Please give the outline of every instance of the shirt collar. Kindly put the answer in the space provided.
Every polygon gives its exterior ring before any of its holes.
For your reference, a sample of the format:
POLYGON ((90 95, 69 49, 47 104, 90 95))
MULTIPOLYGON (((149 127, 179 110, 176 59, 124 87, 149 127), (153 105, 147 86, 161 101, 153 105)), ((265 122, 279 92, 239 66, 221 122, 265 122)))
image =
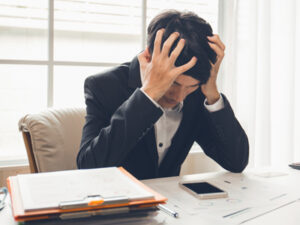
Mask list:
POLYGON ((164 112, 173 112, 171 111, 177 112, 181 112, 183 107, 183 102, 178 103, 175 107, 171 108, 163 108, 164 112))

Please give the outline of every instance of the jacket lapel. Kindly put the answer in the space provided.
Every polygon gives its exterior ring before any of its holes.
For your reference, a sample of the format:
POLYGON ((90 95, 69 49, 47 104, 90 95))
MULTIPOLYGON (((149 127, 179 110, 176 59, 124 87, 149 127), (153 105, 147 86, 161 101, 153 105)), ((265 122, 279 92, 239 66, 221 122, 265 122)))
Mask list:
POLYGON ((156 143, 154 127, 152 127, 145 136, 144 138, 145 138, 146 145, 146 149, 149 155, 151 161, 152 159, 153 163, 155 170, 155 176, 159 175, 158 174, 158 155, 156 143))

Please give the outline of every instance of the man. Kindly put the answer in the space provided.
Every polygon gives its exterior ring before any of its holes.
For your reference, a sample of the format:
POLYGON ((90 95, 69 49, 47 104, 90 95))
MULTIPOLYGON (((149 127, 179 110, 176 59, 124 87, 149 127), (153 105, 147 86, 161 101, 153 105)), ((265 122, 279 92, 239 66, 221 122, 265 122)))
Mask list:
POLYGON ((145 179, 179 175, 181 166, 195 140, 200 145, 206 154, 217 162, 224 168, 233 172, 242 172, 248 162, 248 141, 247 136, 235 117, 228 101, 225 96, 219 93, 216 82, 219 68, 224 55, 225 47, 217 35, 213 35, 210 25, 195 14, 190 12, 167 11, 153 18, 148 28, 148 47, 130 62, 86 79, 85 84, 85 93, 87 114, 79 153, 77 157, 78 168, 90 168, 116 166, 122 166, 139 179, 145 179))

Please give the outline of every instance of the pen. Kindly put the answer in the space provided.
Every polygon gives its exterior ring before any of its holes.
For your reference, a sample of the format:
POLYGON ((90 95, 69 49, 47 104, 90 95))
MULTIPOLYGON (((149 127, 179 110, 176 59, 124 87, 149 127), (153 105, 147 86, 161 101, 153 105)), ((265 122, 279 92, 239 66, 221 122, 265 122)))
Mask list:
POLYGON ((157 207, 161 210, 167 214, 176 218, 180 217, 178 216, 180 215, 176 212, 172 210, 161 204, 160 203, 157 207))

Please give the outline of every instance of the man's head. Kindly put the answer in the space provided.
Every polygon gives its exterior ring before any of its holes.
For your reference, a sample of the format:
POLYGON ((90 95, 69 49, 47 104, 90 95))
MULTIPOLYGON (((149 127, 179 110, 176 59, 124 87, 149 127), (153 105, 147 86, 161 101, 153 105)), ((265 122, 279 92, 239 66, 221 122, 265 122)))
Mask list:
POLYGON ((170 54, 177 45, 180 39, 184 39, 185 43, 184 47, 177 59, 174 65, 178 67, 188 63, 194 55, 197 59, 196 64, 190 69, 178 76, 172 85, 168 90, 161 98, 158 102, 163 108, 171 108, 175 106, 198 88, 202 84, 206 83, 210 76, 211 64, 216 62, 216 54, 213 49, 209 46, 207 36, 212 36, 212 28, 206 21, 191 12, 181 12, 174 10, 169 10, 157 15, 150 23, 148 27, 148 39, 147 41, 149 58, 152 55, 154 47, 154 43, 156 36, 158 30, 164 28, 164 31, 161 43, 161 49, 164 43, 173 32, 178 32, 179 36, 172 46, 169 53, 170 54))
POLYGON ((185 39, 185 46, 175 63, 175 66, 180 66, 186 63, 194 56, 198 58, 196 65, 189 70, 185 72, 185 74, 199 80, 201 84, 206 83, 210 75, 211 66, 210 62, 215 63, 216 59, 216 53, 212 50, 208 44, 207 36, 212 36, 212 29, 210 25, 203 19, 198 16, 194 13, 190 12, 181 12, 174 10, 169 10, 160 14, 153 18, 149 25, 147 30, 148 36, 147 44, 151 55, 153 50, 156 33, 159 29, 163 28, 165 29, 164 34, 162 40, 162 45, 167 38, 175 31, 179 32, 180 36, 174 43, 172 47, 170 52, 175 48, 178 42, 181 38, 185 39))

